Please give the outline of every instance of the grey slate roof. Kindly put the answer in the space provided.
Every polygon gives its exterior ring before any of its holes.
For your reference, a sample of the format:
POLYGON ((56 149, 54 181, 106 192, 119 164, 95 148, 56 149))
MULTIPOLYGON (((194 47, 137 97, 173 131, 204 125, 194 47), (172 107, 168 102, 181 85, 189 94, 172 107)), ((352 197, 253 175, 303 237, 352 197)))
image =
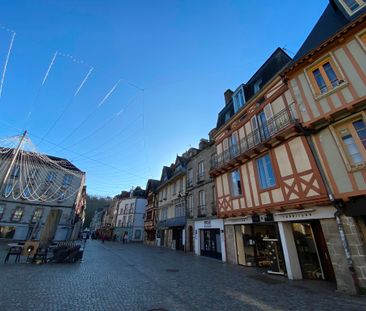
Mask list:
MULTIPOLYGON (((291 58, 282 48, 277 48, 261 67, 257 71, 248 81, 244 86, 245 99, 248 103, 255 94, 254 90, 254 86, 257 81, 261 79, 261 85, 262 87, 268 83, 272 78, 285 68, 285 66, 291 62, 291 58)), ((232 99, 230 101, 219 113, 216 127, 217 129, 224 125, 228 120, 225 120, 225 115, 228 114, 229 120, 234 114, 233 102, 232 99)))
POLYGON ((352 21, 356 19, 361 15, 365 13, 366 7, 361 9, 351 16, 350 17, 343 7, 339 2, 339 0, 334 0, 329 3, 319 19, 306 39, 294 57, 292 62, 295 62, 316 48, 328 39, 337 33, 346 26, 352 21))

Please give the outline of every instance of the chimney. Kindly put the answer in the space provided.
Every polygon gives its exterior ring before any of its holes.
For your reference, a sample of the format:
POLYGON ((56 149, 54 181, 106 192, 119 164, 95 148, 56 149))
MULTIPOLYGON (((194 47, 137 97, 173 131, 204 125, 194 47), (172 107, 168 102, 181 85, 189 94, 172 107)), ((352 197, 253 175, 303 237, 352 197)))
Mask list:
POLYGON ((233 91, 231 89, 227 89, 224 93, 225 103, 226 106, 230 101, 232 99, 233 91))
POLYGON ((199 150, 203 150, 204 149, 208 146, 209 146, 209 141, 206 139, 204 139, 202 138, 199 143, 199 150))

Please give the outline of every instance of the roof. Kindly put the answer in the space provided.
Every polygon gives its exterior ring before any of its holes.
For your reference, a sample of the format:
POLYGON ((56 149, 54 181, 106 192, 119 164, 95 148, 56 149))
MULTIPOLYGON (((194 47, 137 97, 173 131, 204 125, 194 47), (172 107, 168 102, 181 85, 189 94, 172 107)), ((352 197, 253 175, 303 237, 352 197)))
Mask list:
POLYGON ((160 184, 160 180, 149 179, 146 186, 146 190, 147 194, 151 189, 152 192, 156 192, 157 189, 160 184))
MULTIPOLYGON (((78 172, 83 173, 82 171, 69 161, 66 159, 54 156, 41 154, 44 157, 46 157, 55 162, 60 166, 66 169, 78 172)), ((23 151, 21 152, 29 156, 34 159, 37 159, 37 161, 46 163, 47 162, 40 157, 39 157, 37 153, 28 151, 21 150, 23 151)), ((0 147, 1 153, 1 155, 5 155, 9 153, 11 153, 16 149, 12 148, 8 148, 0 147)))
MULTIPOLYGON (((281 48, 277 48, 262 65, 248 81, 246 84, 242 84, 244 89, 245 101, 248 102, 254 97, 256 93, 254 89, 254 85, 260 81, 260 89, 262 88, 286 67, 291 61, 291 57, 281 48)), ((219 128, 225 124, 234 114, 233 100, 231 99, 223 109, 219 113, 216 128, 219 128)), ((244 105, 242 108, 246 106, 244 105)))
POLYGON ((296 54, 293 59, 293 62, 296 62, 303 57, 319 46, 337 33, 350 23, 355 20, 366 11, 366 6, 358 11, 354 14, 350 16, 339 2, 339 0, 331 0, 317 22, 296 54))

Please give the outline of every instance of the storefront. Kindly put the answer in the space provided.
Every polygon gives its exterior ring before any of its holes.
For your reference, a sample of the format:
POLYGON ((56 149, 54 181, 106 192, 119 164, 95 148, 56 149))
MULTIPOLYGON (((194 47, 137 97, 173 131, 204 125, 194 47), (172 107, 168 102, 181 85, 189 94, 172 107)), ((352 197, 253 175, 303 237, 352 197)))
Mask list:
POLYGON ((272 214, 257 215, 225 219, 225 232, 227 247, 227 254, 229 262, 247 266, 262 267, 270 273, 287 275, 289 279, 317 279, 335 281, 335 276, 332 263, 334 254, 328 253, 328 244, 333 242, 333 237, 338 234, 334 216, 335 210, 332 206, 317 207, 305 209, 282 211, 278 211, 272 214))
POLYGON ((194 221, 194 238, 195 254, 200 256, 204 256, 218 259, 226 262, 225 245, 223 225, 223 220, 219 219, 209 219, 211 220, 194 221))
POLYGON ((278 228, 275 223, 263 223, 255 224, 240 225, 235 225, 235 229, 236 247, 238 251, 237 256, 237 262, 241 265, 265 268, 268 273, 281 274, 285 274, 285 266, 281 243, 279 237, 278 228))
POLYGON ((184 250, 185 242, 185 225, 186 221, 185 217, 175 217, 177 218, 172 218, 161 221, 157 224, 157 228, 156 243, 159 246, 165 247, 177 250, 184 250))

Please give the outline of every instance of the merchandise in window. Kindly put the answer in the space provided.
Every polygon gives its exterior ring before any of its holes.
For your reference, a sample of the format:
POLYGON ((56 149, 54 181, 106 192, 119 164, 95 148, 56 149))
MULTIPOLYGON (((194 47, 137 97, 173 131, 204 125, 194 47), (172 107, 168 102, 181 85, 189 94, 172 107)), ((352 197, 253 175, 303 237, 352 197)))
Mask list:
POLYGON ((19 207, 14 211, 12 218, 12 221, 17 222, 19 222, 21 219, 23 215, 23 208, 19 207))

